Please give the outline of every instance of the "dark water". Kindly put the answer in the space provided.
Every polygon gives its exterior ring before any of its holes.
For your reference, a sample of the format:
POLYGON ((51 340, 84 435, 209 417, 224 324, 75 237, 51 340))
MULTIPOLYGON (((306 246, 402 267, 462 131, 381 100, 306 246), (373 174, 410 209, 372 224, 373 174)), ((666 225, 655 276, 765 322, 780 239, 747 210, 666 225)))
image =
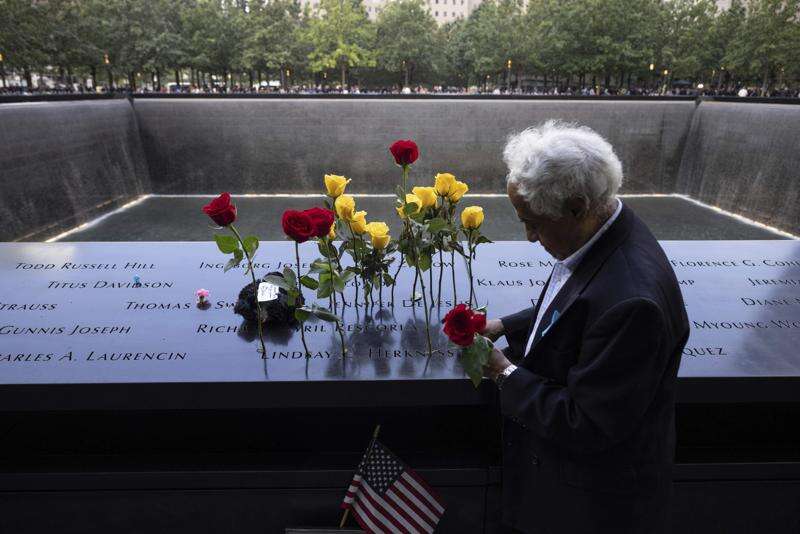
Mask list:
MULTIPOLYGON (((208 227, 210 222, 201 211, 201 206, 208 202, 209 198, 187 197, 152 197, 124 211, 111 216, 88 228, 64 237, 63 241, 206 241, 212 238, 213 230, 208 227)), ((676 197, 630 197, 622 199, 650 226, 657 238, 664 240, 756 239, 780 239, 778 235, 676 197)), ((284 240, 280 222, 282 211, 288 208, 302 209, 321 204, 323 198, 276 198, 242 197, 234 199, 239 215, 239 226, 242 231, 258 235, 263 240, 284 240)), ((506 198, 476 198, 464 197, 463 206, 475 204, 483 207, 485 214, 483 233, 493 240, 525 240, 524 230, 506 198)), ((368 221, 385 221, 392 229, 394 235, 398 235, 401 225, 393 208, 394 198, 357 197, 357 207, 366 211, 368 221)))

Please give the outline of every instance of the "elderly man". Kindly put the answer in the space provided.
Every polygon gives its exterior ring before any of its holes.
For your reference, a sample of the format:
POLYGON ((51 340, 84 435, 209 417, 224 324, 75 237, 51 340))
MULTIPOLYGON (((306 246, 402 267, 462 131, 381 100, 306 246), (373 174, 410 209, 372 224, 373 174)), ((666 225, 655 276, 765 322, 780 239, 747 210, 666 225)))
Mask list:
POLYGON ((487 323, 485 333, 494 338, 505 335, 510 347, 503 352, 495 349, 485 371, 498 385, 503 416, 503 521, 517 533, 667 533, 670 513, 671 475, 675 446, 674 409, 677 369, 690 331, 677 279, 659 244, 643 222, 616 195, 622 180, 622 165, 608 142, 588 128, 550 122, 511 137, 503 153, 509 169, 507 192, 530 241, 540 243, 557 261, 536 306, 487 323))

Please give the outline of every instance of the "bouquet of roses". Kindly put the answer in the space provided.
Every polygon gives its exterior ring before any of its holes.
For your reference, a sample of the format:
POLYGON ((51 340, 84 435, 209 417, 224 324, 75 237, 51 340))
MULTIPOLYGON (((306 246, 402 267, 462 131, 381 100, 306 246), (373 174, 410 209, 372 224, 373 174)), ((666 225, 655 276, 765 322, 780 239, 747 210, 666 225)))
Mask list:
POLYGON ((473 310, 465 304, 459 304, 447 313, 443 320, 444 326, 443 331, 451 341, 461 349, 461 360, 462 366, 475 387, 479 386, 483 376, 482 370, 489 360, 493 347, 492 341, 479 333, 486 327, 486 316, 483 310, 473 310))

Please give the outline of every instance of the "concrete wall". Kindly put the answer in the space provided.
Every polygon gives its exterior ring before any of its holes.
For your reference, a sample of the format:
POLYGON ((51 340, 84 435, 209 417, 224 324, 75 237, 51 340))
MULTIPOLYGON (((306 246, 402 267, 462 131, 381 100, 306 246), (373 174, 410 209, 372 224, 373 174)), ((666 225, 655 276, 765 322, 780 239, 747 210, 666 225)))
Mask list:
POLYGON ((134 102, 155 193, 199 193, 306 192, 320 190, 324 173, 344 174, 353 179, 352 191, 367 193, 391 193, 400 176, 387 148, 396 138, 414 138, 421 148, 421 158, 412 170, 412 180, 417 184, 429 182, 436 172, 449 171, 468 181, 475 192, 503 192, 506 170, 500 155, 507 135, 554 117, 587 125, 606 136, 615 147, 625 166, 627 192, 668 192, 673 190, 695 103, 688 101, 449 100, 412 100, 232 99, 141 99, 134 102))
POLYGON ((800 106, 791 105, 703 102, 695 112, 675 191, 705 202, 796 234, 800 234, 800 130, 800 106))
POLYGON ((0 241, 15 240, 35 240, 77 225, 132 199, 150 189, 149 177, 132 108, 127 99, 86 102, 62 102, 7 104, 0 105, 0 218, 0 241))
POLYGON ((422 154, 412 173, 413 183, 428 183, 436 172, 449 171, 468 181, 475 192, 503 192, 505 172, 500 152, 508 134, 554 117, 591 126, 609 139, 622 159, 626 177, 623 192, 680 193, 792 232, 800 234, 800 106, 785 105, 676 101, 513 100, 185 99, 139 99, 132 105, 126 100, 0 104, 0 218, 0 240, 40 239, 76 225, 145 193, 292 192, 322 191, 322 175, 329 171, 353 177, 352 192, 391 193, 400 176, 386 148, 394 139, 411 137, 419 143, 422 154))

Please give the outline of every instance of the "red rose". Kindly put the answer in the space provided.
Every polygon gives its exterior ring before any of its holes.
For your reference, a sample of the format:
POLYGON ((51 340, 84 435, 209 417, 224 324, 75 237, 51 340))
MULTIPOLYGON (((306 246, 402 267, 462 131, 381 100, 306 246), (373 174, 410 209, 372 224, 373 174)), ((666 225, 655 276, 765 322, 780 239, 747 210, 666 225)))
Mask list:
POLYGON ((282 217, 282 227, 286 235, 298 243, 303 243, 315 235, 315 228, 312 220, 307 213, 295 210, 286 210, 282 217))
POLYGON ((310 217, 314 228, 314 237, 321 238, 327 236, 334 221, 334 213, 330 210, 317 207, 313 207, 302 212, 310 217))
POLYGON ((485 328, 486 322, 486 318, 484 314, 480 313, 476 313, 465 304, 459 304, 447 313, 443 321, 444 325, 444 332, 452 342, 460 346, 465 347, 470 346, 473 342, 475 334, 480 332, 485 328))
POLYGON ((208 204, 202 208, 204 213, 208 215, 218 226, 227 226, 231 224, 236 220, 237 212, 236 206, 230 203, 231 197, 229 193, 224 192, 208 204))
POLYGON ((414 163, 419 157, 419 150, 417 144, 411 140, 398 140, 393 143, 389 149, 398 165, 409 165, 414 163))

